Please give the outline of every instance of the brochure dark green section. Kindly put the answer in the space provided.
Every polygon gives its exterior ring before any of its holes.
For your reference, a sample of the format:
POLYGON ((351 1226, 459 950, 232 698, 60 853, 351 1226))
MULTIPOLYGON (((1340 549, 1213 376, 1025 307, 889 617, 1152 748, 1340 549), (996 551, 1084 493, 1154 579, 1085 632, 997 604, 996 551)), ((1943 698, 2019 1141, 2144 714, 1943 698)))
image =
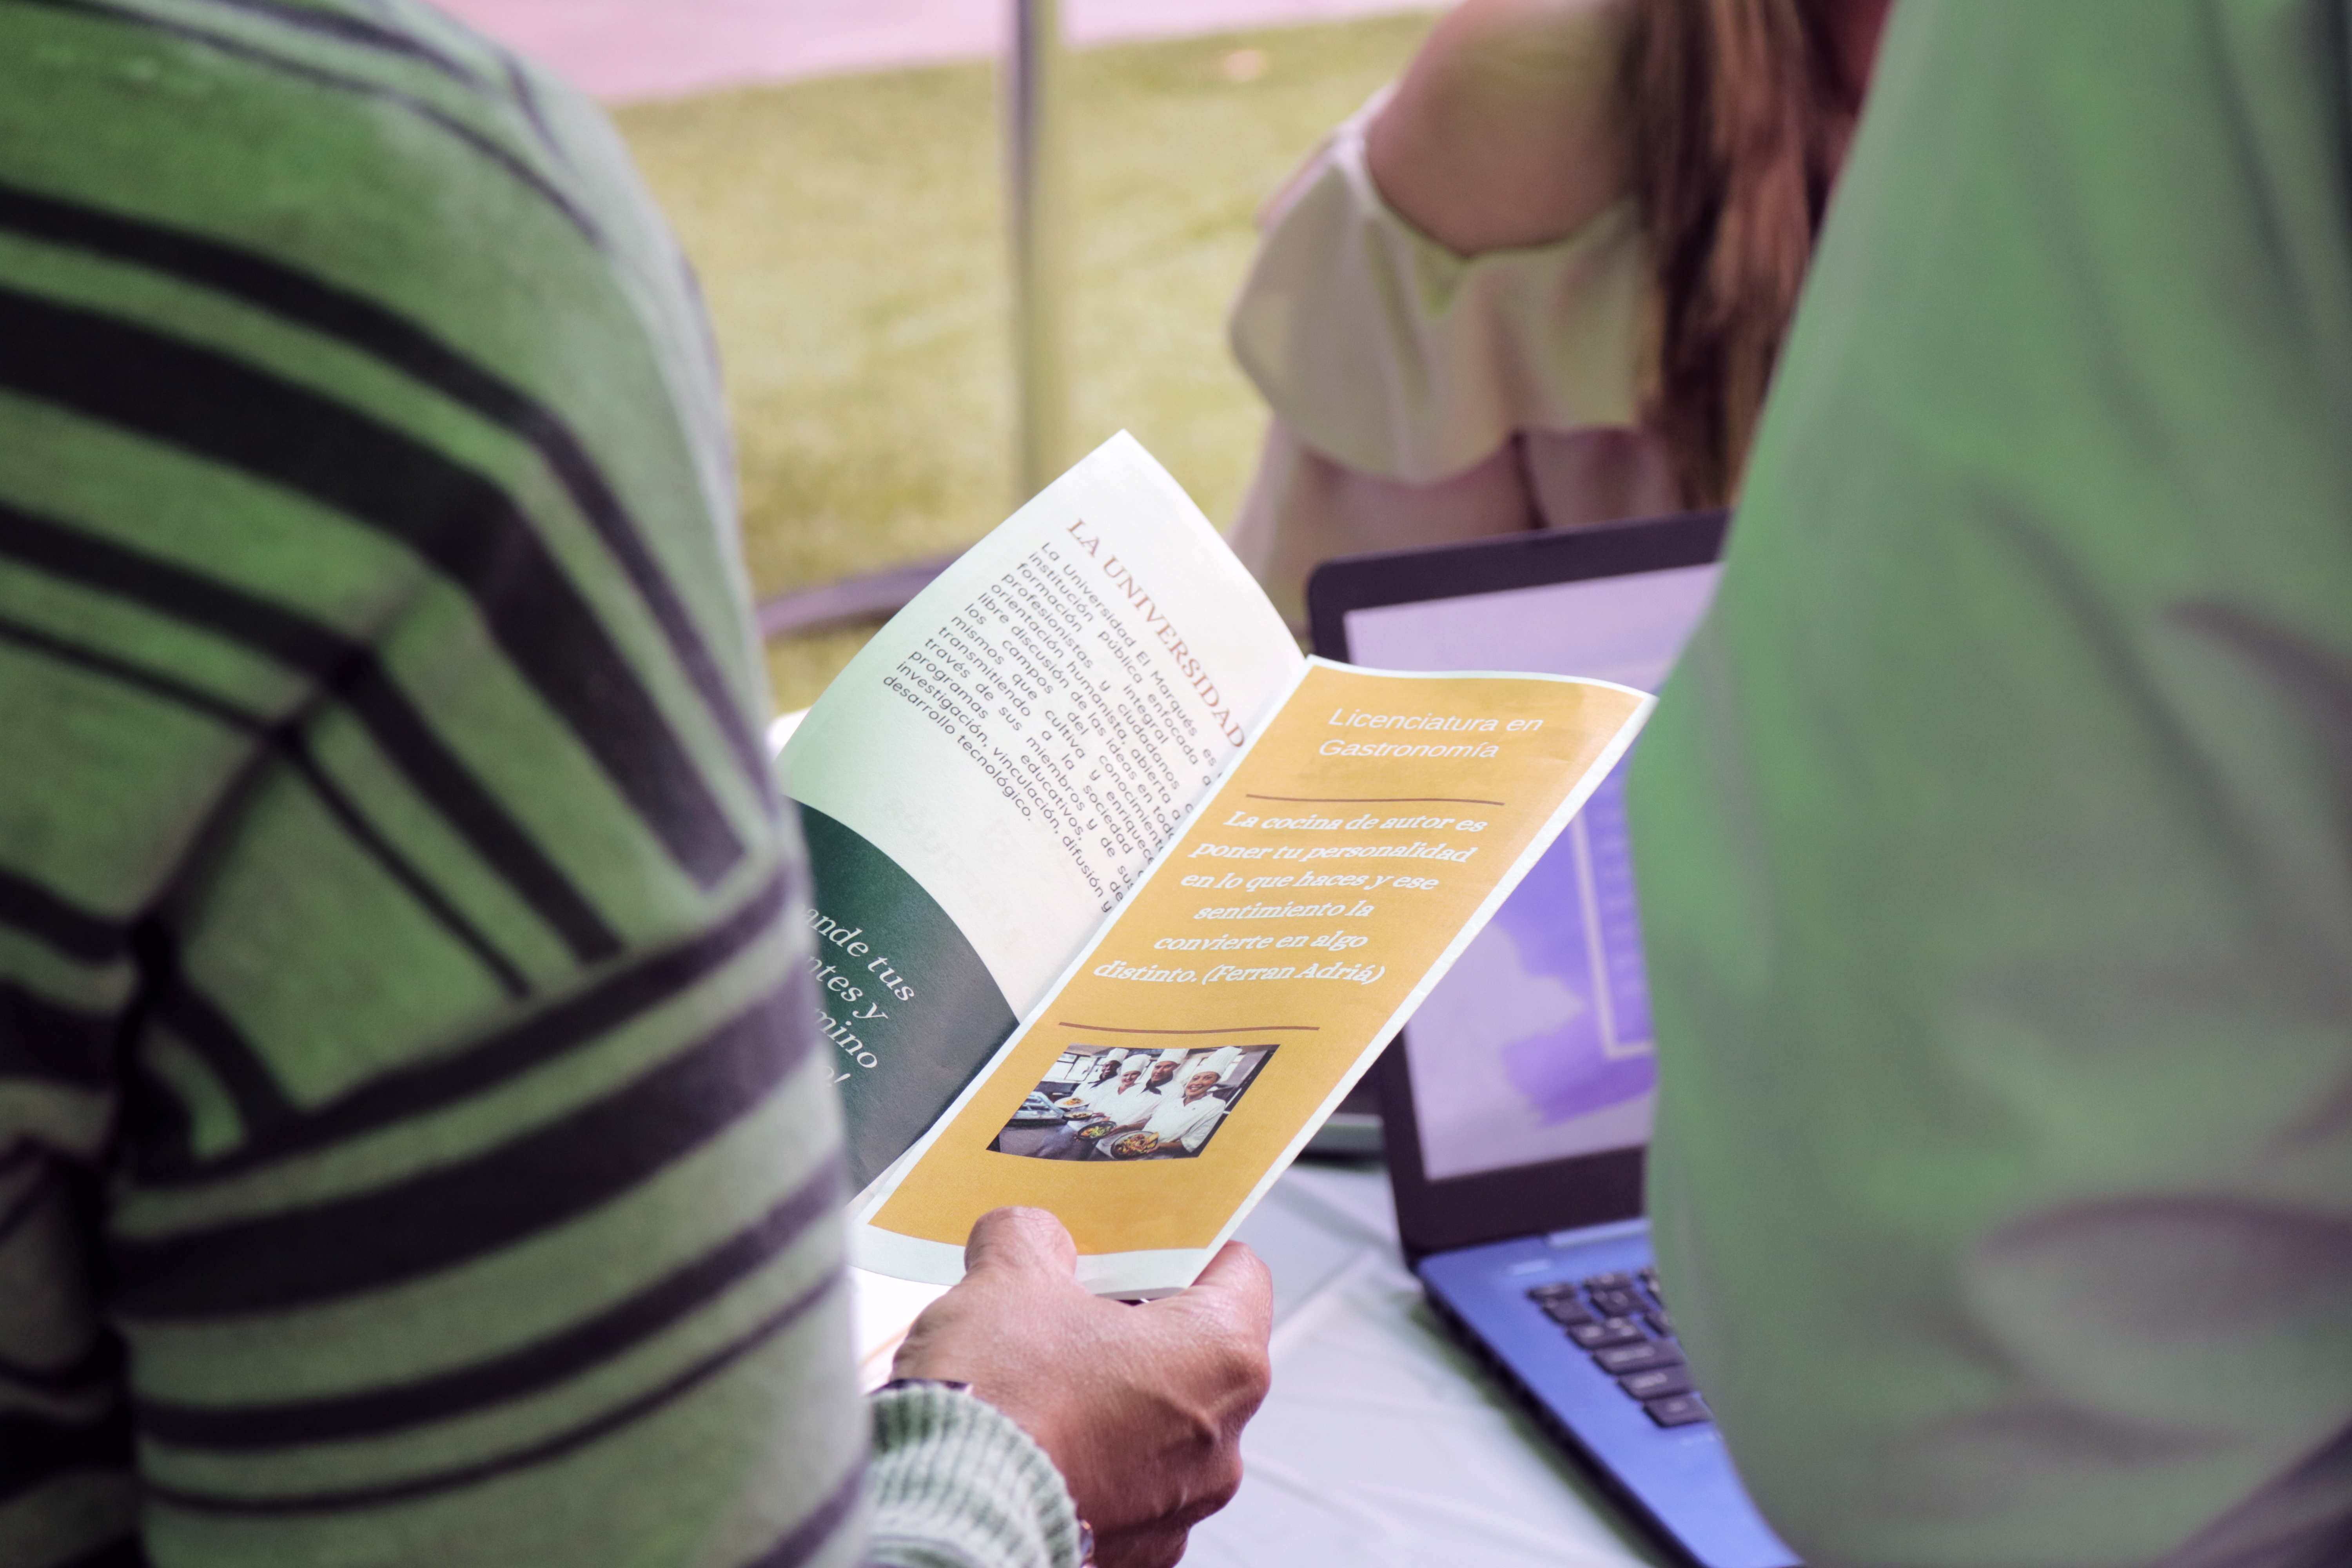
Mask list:
POLYGON ((922 1136, 1009 1036, 1017 1020, 974 948, 938 903, 898 863, 840 821, 803 804, 799 810, 813 871, 814 967, 821 1012, 817 1024, 845 1114, 847 1157, 853 1188, 862 1188, 922 1136))

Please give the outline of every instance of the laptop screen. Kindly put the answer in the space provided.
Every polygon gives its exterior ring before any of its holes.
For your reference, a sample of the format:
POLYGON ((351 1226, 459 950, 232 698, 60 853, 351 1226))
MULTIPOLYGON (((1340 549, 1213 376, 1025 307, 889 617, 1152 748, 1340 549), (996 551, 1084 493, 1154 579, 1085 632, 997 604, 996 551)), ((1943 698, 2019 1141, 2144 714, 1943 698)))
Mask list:
MULTIPOLYGON (((1656 1071, 1624 808, 1622 763, 1418 1010, 1403 1035, 1424 1179, 1433 1182, 1642 1146, 1649 1137, 1656 1071)), ((1707 608, 1719 567, 1706 563, 1352 609, 1344 614, 1347 652, 1360 665, 1402 670, 1523 670, 1598 677, 1655 691, 1707 608)))

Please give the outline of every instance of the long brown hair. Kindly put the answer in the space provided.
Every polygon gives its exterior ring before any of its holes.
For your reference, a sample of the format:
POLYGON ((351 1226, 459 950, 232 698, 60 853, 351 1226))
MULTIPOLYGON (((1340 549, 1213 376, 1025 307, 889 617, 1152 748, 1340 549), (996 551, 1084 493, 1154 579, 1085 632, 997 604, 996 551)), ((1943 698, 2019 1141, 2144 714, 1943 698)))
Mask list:
POLYGON ((1847 81, 1817 0, 1633 0, 1620 80, 1633 141, 1630 167, 1653 268, 1651 380, 1644 391, 1643 422, 1663 437, 1686 504, 1723 504, 1732 500, 1781 340, 1805 272, 1862 84, 1847 81))

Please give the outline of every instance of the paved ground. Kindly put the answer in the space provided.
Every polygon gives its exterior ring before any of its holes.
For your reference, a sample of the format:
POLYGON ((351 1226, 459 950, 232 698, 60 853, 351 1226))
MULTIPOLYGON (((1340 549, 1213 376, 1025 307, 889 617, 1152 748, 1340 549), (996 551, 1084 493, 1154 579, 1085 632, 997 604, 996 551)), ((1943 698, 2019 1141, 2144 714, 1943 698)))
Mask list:
MULTIPOLYGON (((983 57, 998 49, 1013 0, 436 0, 437 4, 560 70, 597 96, 612 101, 672 97, 720 86, 983 57)), ((1075 44, 1189 35, 1427 8, 1433 0, 1064 0, 1065 30, 1075 44)))

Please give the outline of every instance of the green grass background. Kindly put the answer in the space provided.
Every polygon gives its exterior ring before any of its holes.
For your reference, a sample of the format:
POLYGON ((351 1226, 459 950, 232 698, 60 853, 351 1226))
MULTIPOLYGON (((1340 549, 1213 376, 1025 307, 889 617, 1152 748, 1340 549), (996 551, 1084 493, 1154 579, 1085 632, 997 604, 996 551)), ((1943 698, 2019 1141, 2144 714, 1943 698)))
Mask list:
MULTIPOLYGON (((701 275, 725 363, 742 482, 745 547, 755 591, 763 595, 962 547, 989 531, 1012 507, 1012 384, 997 98, 993 67, 975 64, 795 82, 620 109, 620 126, 701 275)), ((1251 254, 1255 211, 1327 130, 1401 68, 1433 17, 1417 13, 1356 22, 1077 51, 1067 63, 1068 119, 1075 196, 1074 393, 1076 451, 1130 428, 1221 525, 1239 504, 1263 430, 1263 408, 1224 347, 1224 310, 1251 254), (1235 54, 1263 55, 1261 74, 1236 80, 1235 54)), ((768 658, 780 709, 805 707, 870 635, 870 627, 771 644, 768 658)))

